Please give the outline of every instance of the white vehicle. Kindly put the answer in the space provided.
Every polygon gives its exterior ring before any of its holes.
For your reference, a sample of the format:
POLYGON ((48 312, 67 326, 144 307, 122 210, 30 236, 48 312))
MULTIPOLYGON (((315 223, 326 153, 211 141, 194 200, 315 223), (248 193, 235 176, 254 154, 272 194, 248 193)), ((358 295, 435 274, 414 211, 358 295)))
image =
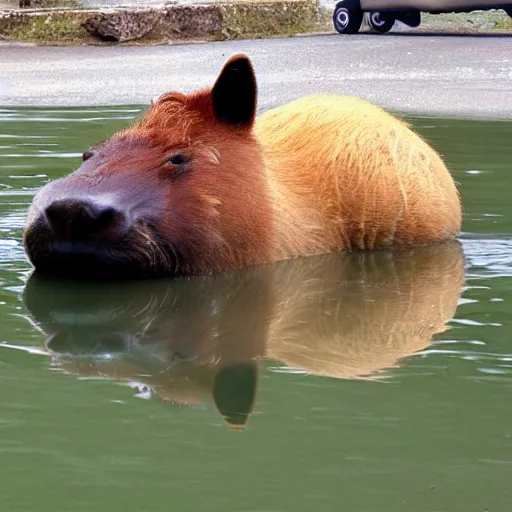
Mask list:
POLYGON ((469 12, 477 10, 504 9, 512 18, 512 0, 505 0, 501 2, 494 0, 340 0, 335 7, 333 15, 334 28, 341 34, 354 34, 358 32, 361 26, 364 13, 368 13, 368 22, 371 28, 380 33, 388 32, 393 26, 397 19, 411 27, 419 27, 421 20, 421 12, 437 14, 455 12, 469 12))

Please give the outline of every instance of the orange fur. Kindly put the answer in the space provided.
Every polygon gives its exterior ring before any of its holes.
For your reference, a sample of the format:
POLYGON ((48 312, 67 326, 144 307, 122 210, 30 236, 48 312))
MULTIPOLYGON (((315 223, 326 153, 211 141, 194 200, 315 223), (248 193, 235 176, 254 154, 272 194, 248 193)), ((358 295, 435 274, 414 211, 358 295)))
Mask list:
POLYGON ((155 124, 159 130, 177 120, 183 124, 176 129, 193 144, 207 147, 217 155, 221 169, 208 171, 218 183, 218 188, 198 182, 205 192, 197 195, 215 203, 223 223, 221 229, 233 228, 233 237, 221 235, 232 255, 217 253, 209 269, 243 267, 339 249, 373 250, 396 246, 429 244, 453 238, 458 234, 461 224, 461 208, 458 193, 452 178, 439 155, 404 123, 381 109, 361 99, 326 94, 310 96, 268 111, 256 119, 252 132, 227 128, 216 120, 207 91, 179 97, 184 109, 178 113, 166 109, 167 96, 158 102, 144 119, 131 130, 135 133, 157 138, 150 130, 155 124), (250 255, 240 250, 240 239, 251 240, 250 255))
POLYGON ((266 172, 271 189, 274 224, 274 258, 285 258, 296 255, 316 253, 336 248, 365 250, 412 244, 427 244, 452 238, 460 231, 461 210, 457 191, 450 175, 438 154, 405 124, 379 108, 357 98, 328 95, 319 95, 305 98, 268 112, 259 118, 255 127, 255 133, 262 146, 266 172))

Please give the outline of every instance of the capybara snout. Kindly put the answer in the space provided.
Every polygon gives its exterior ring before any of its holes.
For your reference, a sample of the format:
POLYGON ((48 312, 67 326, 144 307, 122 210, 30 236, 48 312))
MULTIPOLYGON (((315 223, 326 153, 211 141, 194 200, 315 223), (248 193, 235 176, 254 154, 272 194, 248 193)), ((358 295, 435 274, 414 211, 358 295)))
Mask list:
POLYGON ((48 224, 48 228, 56 239, 64 243, 68 242, 88 240, 100 237, 105 239, 121 237, 129 229, 129 221, 127 215, 121 210, 110 204, 101 204, 92 199, 83 199, 65 199, 53 201, 44 211, 44 216, 48 224))
POLYGON ((159 186, 158 177, 142 176, 137 172, 105 170, 101 165, 85 162, 82 167, 65 178, 51 182, 40 190, 32 204, 24 237, 28 254, 37 270, 42 273, 89 278, 123 277, 137 275, 152 275, 171 264, 173 259, 158 231, 158 220, 164 208, 165 198, 159 186))
POLYGON ((43 187, 32 201, 24 237, 26 252, 37 271, 62 275, 106 277, 180 276, 204 274, 259 265, 295 257, 341 250, 368 250, 435 243, 455 237, 460 230, 461 212, 459 197, 452 178, 439 155, 401 120, 358 98, 332 95, 309 96, 269 111, 256 119, 257 81, 249 58, 237 54, 227 62, 212 88, 186 95, 175 92, 163 94, 135 124, 86 150, 80 169, 43 187))

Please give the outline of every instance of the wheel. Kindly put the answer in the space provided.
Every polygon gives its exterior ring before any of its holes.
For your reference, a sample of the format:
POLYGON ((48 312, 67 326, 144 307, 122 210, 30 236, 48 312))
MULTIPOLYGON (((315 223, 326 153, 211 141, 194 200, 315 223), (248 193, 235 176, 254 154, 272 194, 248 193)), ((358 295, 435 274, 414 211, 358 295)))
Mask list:
POLYGON ((349 2, 341 1, 336 6, 333 15, 333 25, 337 32, 341 34, 354 34, 358 32, 361 26, 363 18, 363 13, 361 9, 357 7, 350 6, 349 2))
POLYGON ((371 11, 368 18, 368 22, 371 28, 380 33, 385 33, 389 31, 393 26, 395 22, 395 16, 387 13, 383 15, 376 11, 371 11))
POLYGON ((419 26, 421 22, 421 15, 420 11, 409 11, 405 12, 397 13, 395 17, 397 21, 398 20, 404 23, 410 27, 414 28, 419 26))

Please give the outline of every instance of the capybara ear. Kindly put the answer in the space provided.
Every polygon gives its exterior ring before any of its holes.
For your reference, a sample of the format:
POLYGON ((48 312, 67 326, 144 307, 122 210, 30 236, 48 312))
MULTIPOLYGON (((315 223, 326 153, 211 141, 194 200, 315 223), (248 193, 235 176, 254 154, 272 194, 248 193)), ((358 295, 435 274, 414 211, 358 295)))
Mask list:
POLYGON ((231 57, 222 70, 213 87, 211 93, 213 108, 216 116, 219 121, 243 128, 250 128, 253 124, 256 110, 257 94, 257 87, 255 74, 250 59, 245 55, 239 54, 231 57))

